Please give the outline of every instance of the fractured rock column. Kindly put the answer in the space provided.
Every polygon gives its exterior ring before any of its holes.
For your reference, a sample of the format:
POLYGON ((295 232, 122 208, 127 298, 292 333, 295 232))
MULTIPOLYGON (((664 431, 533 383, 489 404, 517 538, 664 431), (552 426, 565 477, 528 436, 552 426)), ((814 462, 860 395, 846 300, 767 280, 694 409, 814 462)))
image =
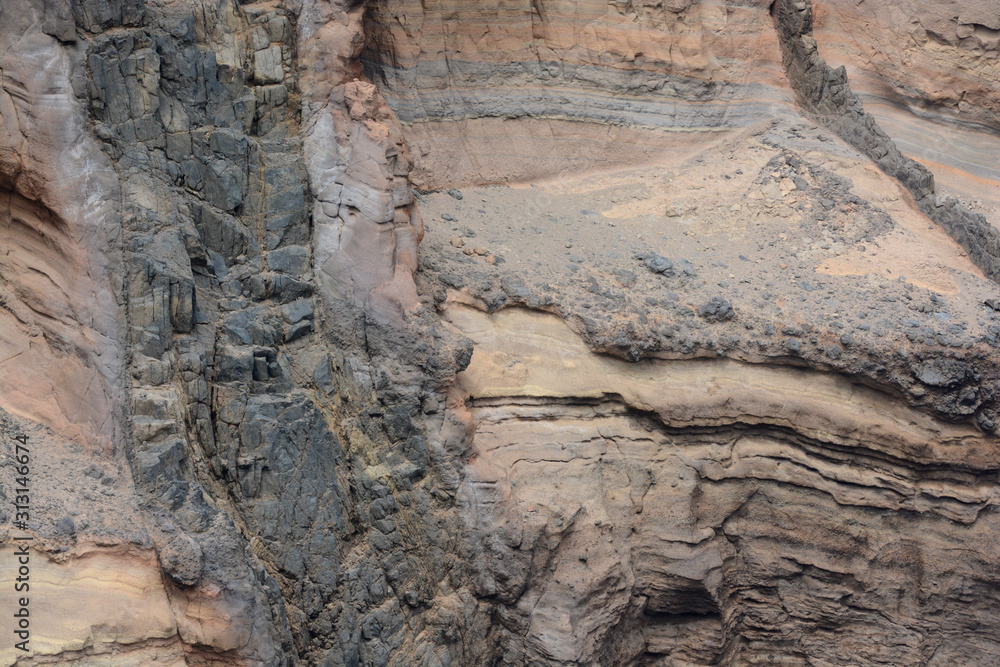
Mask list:
POLYGON ((335 7, 332 13, 323 14, 310 2, 302 6, 298 23, 303 94, 304 140, 311 190, 316 194, 313 208, 315 264, 334 330, 345 330, 341 335, 357 336, 358 310, 384 324, 402 328, 405 317, 419 307, 413 276, 416 270, 416 248, 424 232, 408 177, 411 163, 397 120, 373 85, 359 78, 359 58, 364 41, 362 22, 365 5, 335 7))

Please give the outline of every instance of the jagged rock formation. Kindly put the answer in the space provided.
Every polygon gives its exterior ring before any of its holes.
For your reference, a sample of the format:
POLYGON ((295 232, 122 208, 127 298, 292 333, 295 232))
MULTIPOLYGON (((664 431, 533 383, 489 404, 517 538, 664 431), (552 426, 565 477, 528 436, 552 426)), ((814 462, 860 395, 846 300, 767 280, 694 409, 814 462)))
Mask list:
POLYGON ((877 124, 874 117, 865 112, 858 97, 851 92, 844 67, 833 71, 818 54, 816 41, 812 36, 812 7, 810 2, 795 2, 779 1, 774 4, 788 75, 803 107, 815 114, 843 138, 873 159, 879 167, 902 182, 914 197, 925 214, 946 229, 969 253, 975 263, 992 279, 1000 277, 1000 233, 980 214, 972 213, 956 201, 944 201, 934 196, 935 190, 931 172, 911 158, 905 157, 877 124))
MULTIPOLYGON (((31 535, 37 608, 31 656, 0 646, 2 664, 167 665, 900 665, 992 664, 1000 658, 996 560, 1000 319, 996 220, 968 192, 990 199, 996 165, 959 164, 976 142, 962 139, 944 190, 964 199, 943 201, 910 142, 894 143, 892 127, 995 140, 996 29, 986 3, 938 3, 911 27, 916 3, 776 2, 441 2, 49 0, 0 6, 0 349, 0 433, 28 435, 34 463, 31 535), (854 26, 876 17, 868 42, 854 26), (916 46, 893 44, 904 31, 916 46)), ((14 526, 2 508, 0 589, 11 591, 14 526)), ((9 502, 15 468, 6 457, 0 491, 9 502)))
MULTIPOLYGON (((344 8, 333 15, 269 4, 84 4, 38 9, 12 25, 3 67, 7 101, 27 108, 6 114, 5 179, 12 200, 5 271, 8 287, 5 339, 35 338, 26 355, 5 344, 5 366, 26 376, 8 386, 4 407, 53 428, 35 456, 56 456, 73 438, 116 467, 123 480, 114 491, 142 517, 113 511, 105 531, 49 535, 41 547, 65 561, 95 550, 113 559, 137 549, 146 563, 157 560, 164 577, 159 593, 173 617, 141 634, 94 635, 87 625, 69 626, 36 649, 39 659, 125 652, 134 665, 144 663, 149 642, 168 640, 158 655, 200 664, 261 664, 375 661, 390 648, 359 641, 380 618, 400 619, 399 602, 388 582, 404 591, 412 571, 385 500, 388 482, 401 491, 427 473, 426 448, 397 406, 393 436, 403 438, 417 464, 373 477, 365 473, 390 441, 377 414, 340 418, 337 403, 371 404, 375 375, 356 361, 358 328, 399 320, 416 299, 412 281, 420 219, 412 211, 401 140, 375 89, 351 76, 360 46, 359 9, 344 8), (349 474, 340 438, 368 452, 349 474), (29 57, 56 60, 48 79, 35 74, 29 57), (76 188, 58 198, 42 189, 47 181, 76 188), (373 526, 366 503, 380 507, 380 533, 373 526), (38 293, 65 282, 66 298, 38 293), (325 316, 337 322, 320 338, 316 326, 325 316), (48 123, 17 125, 66 108, 48 123), (76 181, 60 176, 66 167, 81 174, 76 181), (341 60, 331 57, 330 44, 345 51, 341 60), (57 9, 62 21, 54 30, 48 23, 57 9), (314 299, 318 283, 329 300, 314 299)), ((69 468, 52 482, 51 497, 77 494, 69 468)), ((68 525, 96 525, 92 502, 69 502, 87 510, 68 525)), ((37 532, 64 519, 57 507, 38 516, 37 532)))
POLYGON ((814 31, 829 63, 846 66, 853 89, 903 151, 934 169, 938 182, 955 189, 970 201, 979 198, 988 212, 995 206, 995 179, 990 166, 996 149, 997 101, 993 93, 1000 69, 997 58, 998 28, 995 7, 989 2, 966 0, 952 3, 870 2, 852 5, 848 3, 815 3, 814 31))

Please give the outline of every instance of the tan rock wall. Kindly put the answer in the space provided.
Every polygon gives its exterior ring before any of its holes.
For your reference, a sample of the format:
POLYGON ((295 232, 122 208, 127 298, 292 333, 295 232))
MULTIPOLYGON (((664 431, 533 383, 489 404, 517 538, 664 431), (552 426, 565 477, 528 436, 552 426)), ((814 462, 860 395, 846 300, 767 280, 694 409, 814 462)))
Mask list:
MULTIPOLYGON (((1000 656, 996 567, 996 327, 989 286, 895 184, 796 110, 768 2, 340 1, 54 0, 0 10, 0 436, 26 432, 39 463, 32 557, 37 578, 37 663, 108 665, 769 664, 974 664, 1000 656), (417 251, 425 230, 414 189, 596 172, 586 194, 507 191, 513 207, 486 206, 495 192, 439 194, 435 228, 459 211, 466 236, 417 251), (601 170, 655 162, 660 170, 607 177, 601 170), (832 311, 847 313, 855 334, 833 329, 832 311), (873 302, 886 321, 859 324, 873 302), (773 318, 755 330, 751 308, 773 318)), ((949 165, 983 180, 996 60, 989 4, 842 3, 817 4, 819 50, 847 63, 870 101, 913 108, 890 117, 912 136, 970 117, 949 165)), ((1 526, 2 586, 9 591, 11 529, 1 526)))
MULTIPOLYGON (((149 656, 143 644, 156 640, 177 639, 177 625, 163 583, 157 560, 152 552, 95 549, 88 553, 75 554, 72 560, 55 561, 45 554, 30 549, 31 582, 26 597, 35 601, 31 611, 33 653, 35 658, 82 654, 96 646, 118 644, 126 647, 135 646, 140 655, 149 656)), ((1 551, 3 565, 0 580, 6 592, 13 590, 19 564, 12 545, 1 551)), ((184 664, 183 652, 176 642, 165 645, 156 655, 167 660, 166 664, 184 664)), ((20 652, 8 644, 0 655, 0 664, 14 665, 20 652)), ((2 631, 12 637, 15 623, 10 614, 4 614, 2 631)), ((126 657, 130 650, 126 648, 122 664, 141 664, 136 656, 126 657)))
POLYGON ((119 189, 110 164, 87 131, 86 108, 78 96, 85 72, 80 50, 52 36, 73 22, 64 15, 60 29, 58 12, 30 4, 19 10, 7 6, 0 15, 6 26, 0 35, 0 188, 0 234, 3 240, 0 250, 0 334, 0 365, 6 380, 0 388, 0 406, 19 414, 47 422, 71 437, 96 447, 108 448, 121 427, 115 425, 113 401, 122 366, 121 256, 116 203, 119 189))
POLYGON ((776 38, 765 3, 643 2, 440 3, 429 10, 417 2, 371 2, 366 23, 366 67, 407 129, 407 137, 416 160, 415 183, 428 188, 439 183, 486 182, 542 176, 546 172, 585 168, 588 156, 609 165, 643 162, 656 150, 669 150, 671 131, 697 132, 744 126, 789 104, 791 97, 784 82, 776 38), (623 128, 642 129, 642 139, 623 128))
POLYGON ((984 618, 994 619, 1000 604, 994 594, 994 545, 996 490, 990 479, 998 459, 997 442, 971 428, 939 423, 885 395, 834 375, 724 360, 651 360, 634 364, 593 354, 556 316, 517 309, 491 314, 453 305, 446 318, 478 344, 456 388, 456 419, 466 419, 476 429, 462 498, 471 530, 485 542, 481 586, 506 606, 499 616, 509 635, 504 646, 526 664, 810 664, 877 664, 880 660, 930 665, 961 664, 975 653, 995 657, 1000 649, 993 641, 965 643, 953 640, 953 632, 969 637, 984 618), (978 614, 968 614, 965 591, 975 591, 978 614))

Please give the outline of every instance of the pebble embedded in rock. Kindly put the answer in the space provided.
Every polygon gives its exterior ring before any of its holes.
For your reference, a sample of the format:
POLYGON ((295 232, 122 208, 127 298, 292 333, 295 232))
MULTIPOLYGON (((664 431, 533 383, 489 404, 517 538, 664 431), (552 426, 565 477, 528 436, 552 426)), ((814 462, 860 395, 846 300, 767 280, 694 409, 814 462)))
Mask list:
POLYGON ((68 517, 64 517, 56 522, 56 529, 58 532, 68 536, 76 536, 77 528, 72 518, 68 517))

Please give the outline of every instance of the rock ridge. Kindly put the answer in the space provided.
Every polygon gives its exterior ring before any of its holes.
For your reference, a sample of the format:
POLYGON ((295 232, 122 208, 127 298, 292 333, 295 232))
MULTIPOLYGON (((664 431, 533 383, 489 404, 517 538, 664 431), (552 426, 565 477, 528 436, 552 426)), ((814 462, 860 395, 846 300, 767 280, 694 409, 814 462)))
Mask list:
POLYGON ((811 0, 777 0, 772 6, 782 49, 785 67, 800 104, 845 140, 873 159, 883 171, 898 179, 911 193, 924 213, 948 232, 970 255, 975 263, 992 279, 1000 280, 1000 232, 981 214, 970 211, 957 200, 935 196, 934 177, 928 169, 914 160, 903 155, 870 114, 865 112, 861 101, 850 89, 845 68, 831 69, 819 55, 817 42, 813 35, 813 6, 811 0))

